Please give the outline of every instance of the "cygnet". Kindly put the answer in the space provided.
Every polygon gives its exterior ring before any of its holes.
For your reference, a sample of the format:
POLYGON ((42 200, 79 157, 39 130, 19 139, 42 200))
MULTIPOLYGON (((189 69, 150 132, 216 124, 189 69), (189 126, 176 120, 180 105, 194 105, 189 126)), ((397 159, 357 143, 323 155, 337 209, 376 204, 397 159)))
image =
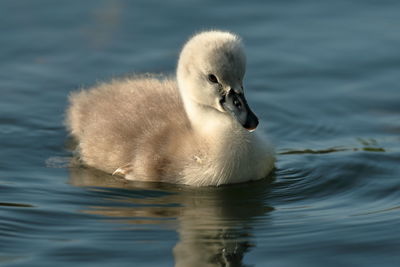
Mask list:
POLYGON ((84 164, 130 180, 176 183, 197 186, 214 186, 243 182, 265 178, 274 167, 274 152, 272 146, 255 131, 258 124, 258 119, 247 103, 243 86, 246 58, 241 40, 237 35, 222 31, 206 31, 195 35, 185 44, 180 54, 175 78, 162 78, 150 75, 136 76, 104 83, 90 89, 72 93, 67 114, 66 124, 71 134, 77 141, 79 155, 84 164))

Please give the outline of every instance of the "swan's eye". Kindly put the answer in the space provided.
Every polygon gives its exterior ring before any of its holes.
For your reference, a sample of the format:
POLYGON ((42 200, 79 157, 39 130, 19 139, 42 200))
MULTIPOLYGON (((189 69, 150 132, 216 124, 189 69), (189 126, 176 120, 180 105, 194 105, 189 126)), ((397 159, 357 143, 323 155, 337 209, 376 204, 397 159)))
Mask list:
POLYGON ((218 80, 216 76, 212 74, 209 74, 208 76, 208 80, 213 83, 218 83, 218 80))

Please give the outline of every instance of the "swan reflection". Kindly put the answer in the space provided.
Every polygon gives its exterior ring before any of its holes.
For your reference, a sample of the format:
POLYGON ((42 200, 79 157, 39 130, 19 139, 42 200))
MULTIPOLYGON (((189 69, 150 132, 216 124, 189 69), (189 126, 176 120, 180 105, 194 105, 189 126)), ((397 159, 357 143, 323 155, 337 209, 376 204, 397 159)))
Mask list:
POLYGON ((262 181, 246 184, 221 187, 193 188, 189 187, 164 184, 134 182, 111 176, 97 170, 81 168, 70 168, 70 182, 76 186, 90 187, 107 196, 107 201, 113 202, 103 206, 91 206, 83 212, 106 216, 121 220, 125 223, 140 225, 161 224, 169 225, 177 229, 179 239, 172 252, 175 259, 175 266, 246 266, 243 261, 245 253, 255 246, 252 227, 257 221, 258 217, 263 216, 263 223, 265 223, 265 217, 273 208, 264 203, 266 194, 268 194, 270 181, 262 181))

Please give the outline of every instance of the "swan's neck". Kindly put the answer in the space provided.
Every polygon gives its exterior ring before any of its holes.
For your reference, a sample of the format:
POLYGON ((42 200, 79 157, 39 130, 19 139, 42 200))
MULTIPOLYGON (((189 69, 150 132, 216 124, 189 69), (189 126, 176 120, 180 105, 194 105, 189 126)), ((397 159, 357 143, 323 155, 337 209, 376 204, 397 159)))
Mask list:
POLYGON ((218 185, 226 183, 234 183, 263 178, 272 169, 273 163, 273 153, 271 148, 267 146, 253 133, 251 133, 246 130, 228 114, 219 111, 213 108, 199 104, 188 96, 182 95, 185 110, 191 124, 195 141, 199 143, 200 151, 193 151, 196 161, 200 164, 192 164, 185 174, 186 183, 201 185, 218 185))
POLYGON ((190 100, 184 101, 185 110, 190 122, 193 129, 196 133, 202 135, 202 137, 217 138, 221 140, 227 137, 227 133, 233 132, 235 126, 230 116, 215 109, 210 107, 208 107, 190 100))
POLYGON ((248 138, 248 133, 232 116, 227 113, 222 112, 210 106, 207 106, 198 102, 192 98, 187 89, 181 90, 187 86, 184 82, 178 82, 181 96, 186 114, 190 122, 194 135, 198 137, 201 142, 206 142, 210 145, 213 152, 218 154, 225 150, 227 146, 231 146, 233 141, 237 144, 238 140, 245 142, 248 138))

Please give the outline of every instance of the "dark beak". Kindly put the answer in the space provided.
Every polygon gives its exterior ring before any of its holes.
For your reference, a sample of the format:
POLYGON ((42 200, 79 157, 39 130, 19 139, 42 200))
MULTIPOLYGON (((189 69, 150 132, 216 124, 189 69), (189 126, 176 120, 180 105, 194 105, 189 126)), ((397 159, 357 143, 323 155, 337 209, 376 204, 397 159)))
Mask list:
POLYGON ((258 119, 254 113, 253 113, 248 105, 243 93, 237 93, 231 88, 228 93, 220 101, 223 108, 231 114, 243 127, 249 131, 254 131, 258 125, 258 119))

